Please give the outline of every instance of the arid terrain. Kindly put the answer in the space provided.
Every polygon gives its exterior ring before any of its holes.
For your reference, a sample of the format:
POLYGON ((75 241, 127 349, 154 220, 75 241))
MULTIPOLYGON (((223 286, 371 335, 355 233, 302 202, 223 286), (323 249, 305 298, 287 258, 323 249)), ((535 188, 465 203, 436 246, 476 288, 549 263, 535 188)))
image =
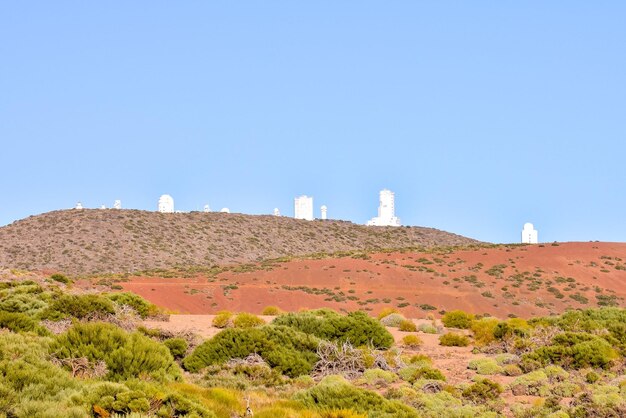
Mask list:
POLYGON ((562 312, 569 308, 584 308, 612 305, 624 306, 626 294, 626 244, 589 242, 525 246, 519 245, 489 247, 451 251, 363 253, 343 257, 315 259, 301 258, 277 263, 240 266, 210 275, 181 278, 147 277, 131 277, 119 284, 125 289, 139 294, 154 303, 179 313, 210 314, 224 309, 260 313, 265 306, 275 305, 286 311, 327 307, 343 311, 364 310, 376 313, 385 307, 397 308, 409 317, 418 318, 444 310, 460 309, 478 314, 488 314, 501 317, 513 316, 526 317, 562 312))
POLYGON ((108 273, 122 273, 181 267, 208 266, 252 262, 281 257, 326 252, 416 247, 453 246, 473 244, 478 241, 430 228, 414 227, 368 227, 343 221, 306 221, 285 217, 193 212, 189 213, 163 213, 133 210, 83 210, 56 211, 30 217, 0 228, 0 267, 33 271, 50 270, 72 275, 86 275, 108 273))

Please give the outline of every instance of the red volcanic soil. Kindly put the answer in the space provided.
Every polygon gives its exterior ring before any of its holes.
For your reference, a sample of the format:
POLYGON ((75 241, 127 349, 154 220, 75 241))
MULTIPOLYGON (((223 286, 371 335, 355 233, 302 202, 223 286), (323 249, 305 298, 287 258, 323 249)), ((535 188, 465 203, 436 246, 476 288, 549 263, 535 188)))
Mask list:
POLYGON ((121 284, 124 289, 139 294, 157 305, 182 313, 209 314, 223 309, 260 313, 265 306, 275 305, 286 311, 325 307, 348 311, 361 309, 376 312, 385 307, 397 308, 409 317, 417 318, 443 310, 461 309, 470 312, 504 317, 510 314, 525 317, 558 313, 570 308, 598 307, 598 302, 613 303, 623 306, 626 295, 626 243, 597 243, 591 242, 536 245, 530 246, 513 245, 448 252, 399 252, 370 254, 366 259, 352 257, 317 259, 298 259, 273 265, 270 269, 260 266, 242 272, 226 271, 213 277, 179 278, 133 277, 121 284))

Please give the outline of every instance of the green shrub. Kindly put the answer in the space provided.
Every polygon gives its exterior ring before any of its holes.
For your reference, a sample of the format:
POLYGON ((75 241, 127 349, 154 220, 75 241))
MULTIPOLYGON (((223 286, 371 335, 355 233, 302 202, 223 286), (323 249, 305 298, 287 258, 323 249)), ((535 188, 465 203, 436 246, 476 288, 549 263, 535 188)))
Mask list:
POLYGON ((331 341, 348 341, 357 347, 370 344, 378 348, 389 348, 394 342, 392 335, 376 320, 361 312, 353 312, 344 316, 333 311, 324 309, 297 313, 290 313, 277 317, 271 324, 291 327, 299 331, 331 341))
POLYGON ((212 325, 217 328, 226 328, 233 325, 232 324, 233 313, 232 313, 228 311, 221 311, 213 318, 212 325))
POLYGON ((408 359, 408 363, 419 367, 427 366, 431 366, 433 363, 432 359, 427 355, 423 354, 415 354, 417 355, 413 355, 408 359))
POLYGON ((397 314, 400 312, 395 308, 385 307, 387 308, 383 308, 377 317, 380 320, 389 315, 392 314, 396 313, 397 314))
POLYGON ((588 383, 592 384, 597 382, 600 378, 600 376, 596 373, 593 371, 589 371, 585 376, 585 381, 588 383))
POLYGON ((508 364, 503 367, 503 373, 507 376, 518 376, 522 374, 523 374, 523 372, 520 367, 514 364, 508 364))
POLYGON ((50 276, 51 279, 57 282, 59 282, 65 284, 70 284, 71 282, 71 280, 67 277, 64 275, 59 273, 55 273, 50 276))
POLYGON ((524 319, 518 318, 512 318, 506 321, 503 321, 497 324, 493 331, 494 337, 499 340, 501 340, 507 337, 514 336, 524 337, 528 336, 529 332, 531 328, 528 323, 524 319))
POLYGON ((399 418, 416 418, 420 415, 415 410, 397 401, 384 399, 381 395, 376 393, 362 389, 356 388, 344 379, 337 376, 328 376, 322 380, 319 384, 307 390, 297 393, 293 398, 305 406, 311 408, 323 410, 338 410, 342 409, 351 410, 358 413, 368 414, 368 416, 391 416, 399 418))
POLYGON ((404 316, 398 313, 392 313, 380 319, 381 324, 382 324, 387 327, 398 327, 400 326, 402 322, 406 320, 404 316))
POLYGON ((413 383, 419 379, 438 380, 445 381, 446 379, 440 370, 433 368, 429 366, 420 366, 412 365, 400 369, 398 373, 401 378, 409 383, 413 383))
POLYGON ((543 365, 554 364, 561 365, 577 369, 589 367, 595 367, 606 368, 610 367, 619 356, 618 354, 605 339, 588 333, 579 333, 568 332, 555 336, 553 340, 553 345, 541 347, 530 353, 523 356, 523 360, 533 360, 538 362, 543 365))
POLYGON ((439 337, 440 345, 445 346, 449 346, 464 347, 469 345, 470 341, 468 337, 464 335, 453 333, 449 333, 439 337))
POLYGON ((499 366, 495 360, 490 358, 480 358, 469 361, 468 369, 476 370, 477 373, 481 375, 492 375, 501 373, 503 370, 501 366, 499 366))
POLYGON ((233 326, 236 328, 252 328, 260 326, 265 324, 264 320, 252 314, 243 312, 236 315, 233 321, 233 326))
POLYGON ((119 305, 125 305, 129 306, 135 310, 142 318, 146 318, 154 315, 158 312, 158 308, 154 305, 144 299, 140 296, 133 293, 127 292, 121 292, 119 293, 112 293, 106 296, 119 305))
POLYGON ((514 394, 525 395, 539 395, 542 387, 549 383, 548 375, 542 370, 537 370, 518 377, 510 384, 514 394))
POLYGON ((455 311, 446 312, 441 319, 445 327, 451 328, 466 329, 470 328, 471 324, 474 319, 474 315, 465 312, 460 310, 453 310, 455 311))
POLYGON ((379 369, 367 369, 363 374, 362 378, 366 383, 371 384, 375 384, 379 382, 383 382, 387 384, 392 383, 398 380, 398 376, 393 372, 379 369))
POLYGON ((73 317, 79 319, 84 319, 90 317, 96 317, 101 315, 112 314, 115 312, 113 302, 108 298, 98 295, 93 294, 79 295, 71 295, 63 294, 58 297, 53 299, 48 308, 42 316, 47 319, 56 320, 68 317, 73 317))
POLYGON ((181 338, 171 338, 164 341, 163 340, 163 344, 167 347, 174 358, 178 359, 183 358, 188 348, 188 344, 187 341, 181 338))
POLYGON ((416 335, 413 334, 409 335, 403 336, 402 343, 405 346, 415 348, 413 347, 418 347, 422 344, 422 340, 416 335))
POLYGON ((416 332, 417 328, 414 322, 410 320, 402 320, 399 326, 399 330, 405 332, 416 332))
POLYGON ((476 344, 482 346, 486 345, 494 341, 495 339, 494 331, 499 323, 499 320, 495 318, 481 318, 481 319, 472 321, 471 325, 470 327, 473 333, 476 344))
POLYGON ((47 308, 49 296, 44 294, 25 292, 21 292, 26 286, 20 286, 6 291, 0 292, 0 311, 29 314, 28 315, 33 316, 38 314, 47 308))
POLYGON ((106 363, 108 370, 107 378, 111 380, 121 380, 140 376, 158 380, 175 380, 181 378, 181 373, 167 347, 152 340, 137 332, 129 334, 114 325, 103 323, 78 323, 64 333, 56 336, 50 347, 50 353, 59 359, 84 357, 93 362, 101 360, 106 363))
POLYGON ((318 339, 285 326, 265 326, 260 328, 242 329, 231 328, 222 331, 196 348, 191 355, 187 356, 183 361, 184 368, 195 373, 204 367, 214 364, 221 364, 233 358, 244 358, 253 353, 259 354, 270 366, 291 377, 295 377, 309 373, 317 359, 315 352, 318 344, 318 339))
POLYGON ((227 364, 210 366, 205 369, 205 375, 201 385, 207 387, 224 388, 240 390, 247 390, 251 388, 263 386, 266 387, 277 387, 285 384, 287 381, 279 371, 271 368, 264 364, 237 364, 231 365, 227 364))
POLYGON ((0 311, 0 328, 6 328, 14 332, 28 332, 30 331, 44 333, 45 335, 45 331, 42 328, 38 326, 37 322, 27 315, 23 313, 6 312, 0 311))
POLYGON ((419 331, 429 334, 437 334, 438 332, 437 328, 433 325, 425 323, 423 323, 418 326, 419 331))
POLYGON ((276 316, 282 314, 283 312, 279 307, 275 306, 268 306, 264 308, 262 312, 262 315, 269 316, 276 316))
POLYGON ((488 379, 482 379, 465 388, 462 393, 463 397, 475 403, 480 404, 497 399, 503 391, 503 388, 499 384, 488 379))

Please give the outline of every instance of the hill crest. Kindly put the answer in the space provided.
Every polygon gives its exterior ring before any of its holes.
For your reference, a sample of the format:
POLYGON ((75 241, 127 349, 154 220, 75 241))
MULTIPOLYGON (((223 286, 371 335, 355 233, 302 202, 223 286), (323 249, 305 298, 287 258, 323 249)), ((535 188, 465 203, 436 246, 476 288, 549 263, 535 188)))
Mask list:
POLYGON ((168 269, 180 266, 205 266, 252 262, 273 258, 304 255, 312 253, 414 247, 457 246, 479 243, 475 240, 432 228, 416 227, 369 227, 345 221, 329 220, 306 221, 268 215, 254 215, 194 212, 186 213, 163 213, 135 210, 112 210, 84 209, 55 211, 29 217, 0 228, 0 267, 30 270, 53 270, 75 275, 134 272, 155 269, 168 269))

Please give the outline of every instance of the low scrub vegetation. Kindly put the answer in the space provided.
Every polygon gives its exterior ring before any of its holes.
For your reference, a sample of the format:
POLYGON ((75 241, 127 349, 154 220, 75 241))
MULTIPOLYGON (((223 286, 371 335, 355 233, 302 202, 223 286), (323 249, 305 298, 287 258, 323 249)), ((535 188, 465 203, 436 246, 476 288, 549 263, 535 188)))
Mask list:
MULTIPOLYGON (((445 321, 457 331, 444 330, 436 320, 426 324, 441 336, 419 334, 402 319, 398 327, 414 333, 403 336, 397 345, 380 320, 359 312, 344 315, 327 309, 278 315, 269 325, 252 314, 221 312, 213 323, 223 328, 214 336, 201 342, 187 335, 140 327, 135 319, 159 314, 157 308, 131 292, 96 295, 67 294, 67 282, 47 279, 42 284, 29 281, 0 282, 0 417, 42 417, 111 418, 184 417, 225 418, 245 416, 248 406, 256 417, 355 418, 426 417, 547 417, 626 416, 626 380, 623 375, 626 340, 626 311, 617 308, 571 311, 562 315, 528 320, 479 318, 452 310, 445 321), (464 380, 452 375, 446 359, 458 352, 467 360, 464 380), (438 336, 445 356, 421 354, 423 344, 436 342, 438 336), (517 405, 509 395, 537 397, 541 401, 517 405), (468 360, 470 349, 459 349, 471 344, 475 354, 468 360)), ((390 311, 381 320, 398 313, 390 311)))

